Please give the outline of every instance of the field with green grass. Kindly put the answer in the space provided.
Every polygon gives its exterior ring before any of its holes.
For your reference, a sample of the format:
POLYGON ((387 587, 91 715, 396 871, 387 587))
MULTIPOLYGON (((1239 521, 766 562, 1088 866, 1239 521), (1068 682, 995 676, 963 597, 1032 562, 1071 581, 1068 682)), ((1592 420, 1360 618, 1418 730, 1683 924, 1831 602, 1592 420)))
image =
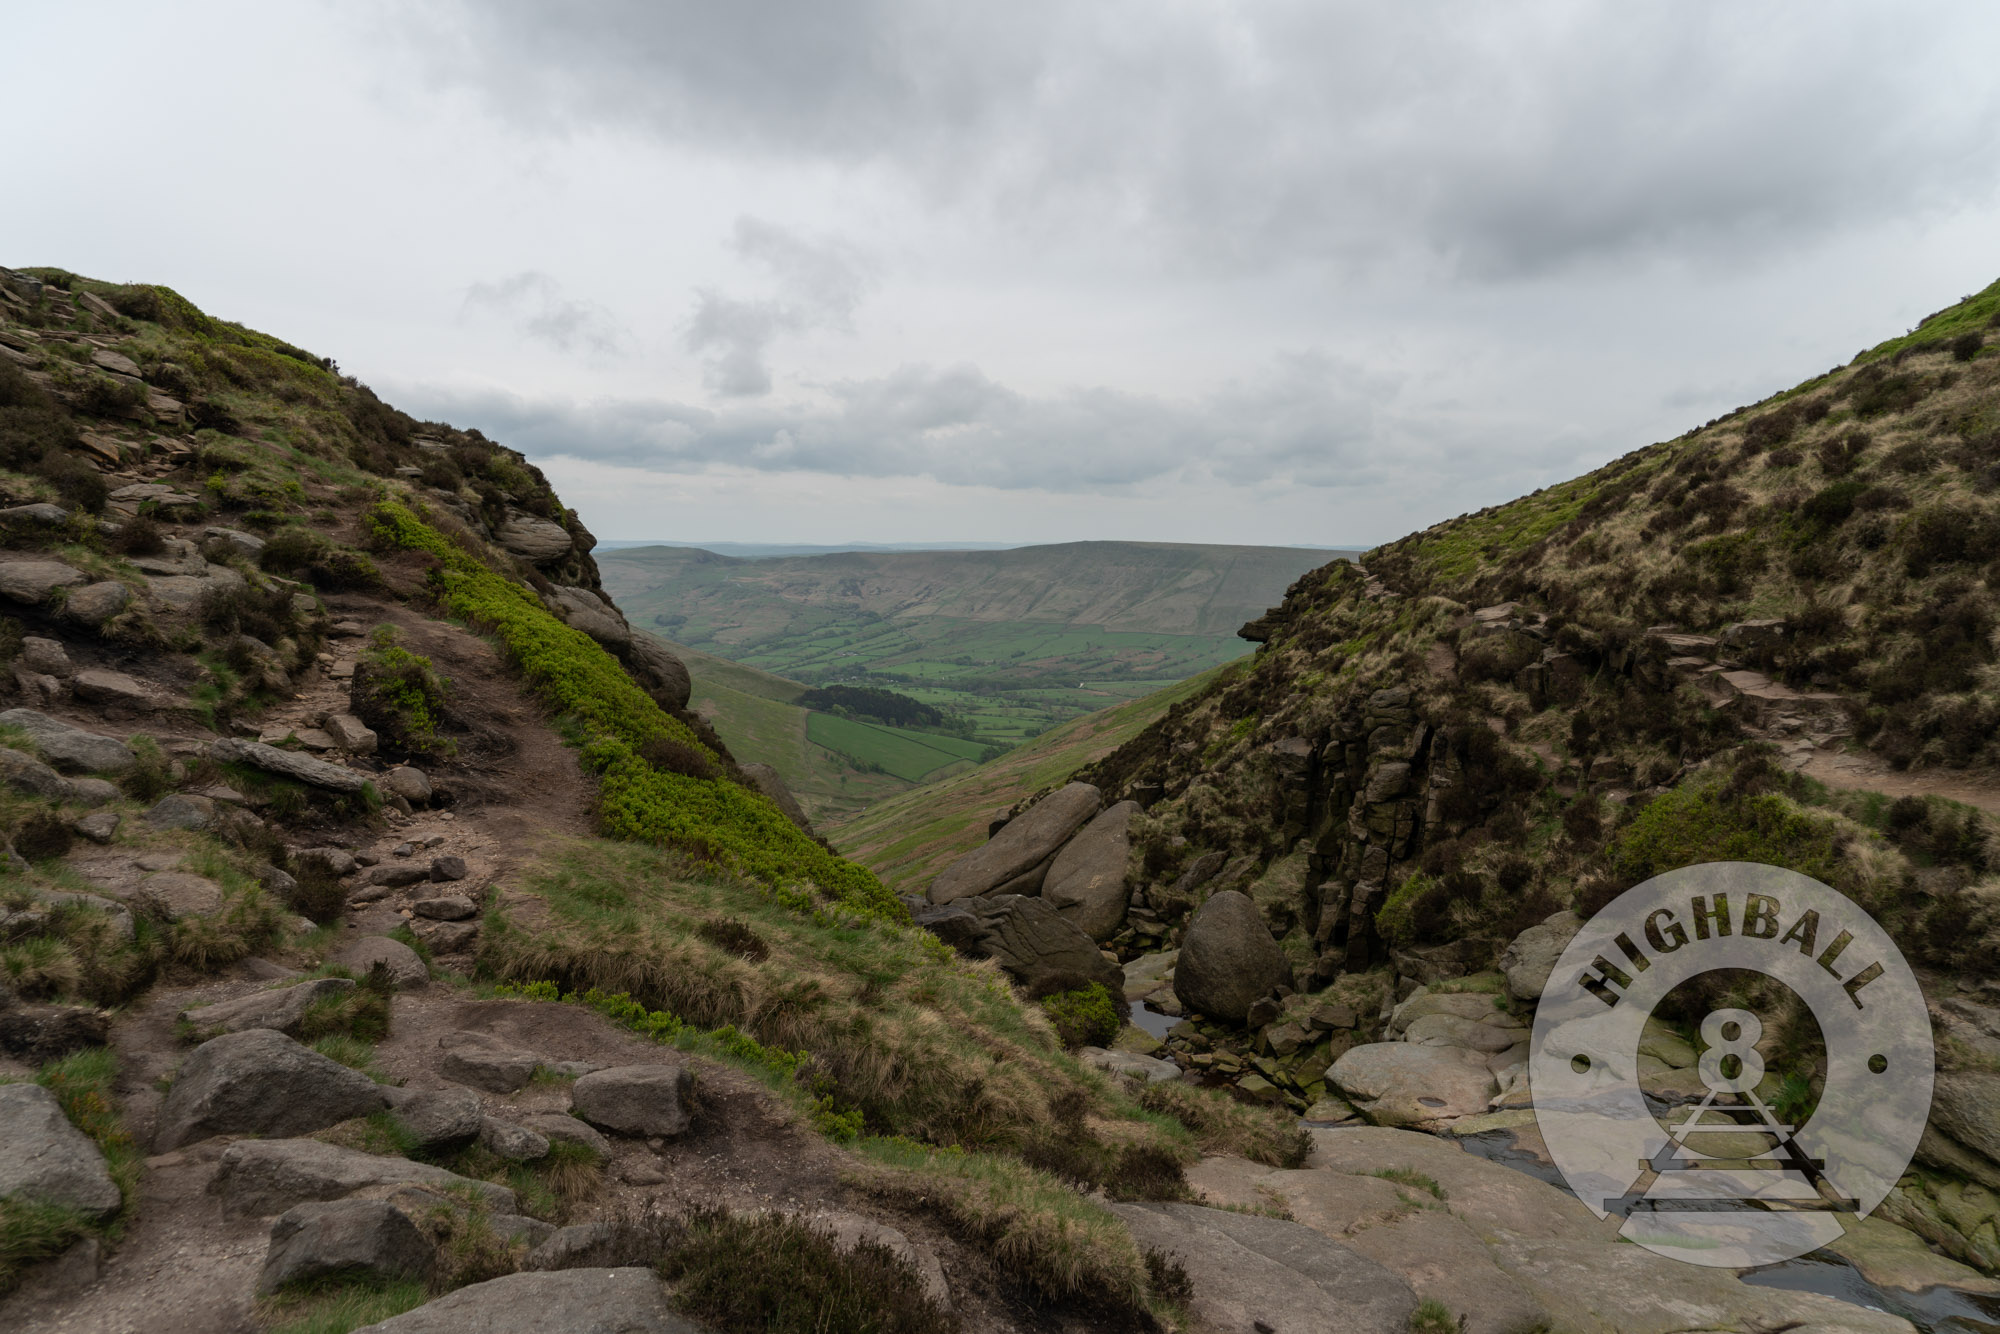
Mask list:
MULTIPOLYGON (((937 766, 918 774, 919 751, 939 740, 865 739, 851 729, 827 727, 794 743, 777 713, 723 698, 722 690, 788 704, 804 687, 852 683, 893 690, 965 718, 980 746, 962 758, 975 761, 988 745, 1015 746, 1067 720, 1156 692, 1249 652, 1235 629, 1280 600, 1291 581, 1343 553, 1316 549, 1093 542, 990 551, 862 552, 750 560, 690 548, 642 547, 600 553, 603 581, 636 626, 708 659, 756 669, 760 677, 732 676, 716 666, 697 672, 698 692, 709 687, 721 718, 737 713, 752 745, 821 745, 896 775, 936 776, 937 766), (785 681, 789 696, 757 682, 785 681)), ((753 754, 790 775, 800 763, 753 754)), ((735 748, 730 724, 716 722, 735 748)))
POLYGON ((988 763, 897 794, 822 830, 844 855, 872 869, 885 884, 899 892, 921 892, 944 865, 985 841, 988 820, 995 810, 1061 780, 1135 736, 1179 700, 1192 697, 1239 669, 1231 663, 1143 696, 1074 719, 988 763))

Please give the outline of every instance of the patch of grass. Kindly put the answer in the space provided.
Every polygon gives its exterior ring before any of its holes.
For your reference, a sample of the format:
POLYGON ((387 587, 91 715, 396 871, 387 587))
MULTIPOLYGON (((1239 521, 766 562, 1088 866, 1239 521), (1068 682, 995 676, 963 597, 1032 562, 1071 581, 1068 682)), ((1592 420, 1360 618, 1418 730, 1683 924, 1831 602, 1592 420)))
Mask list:
POLYGON ((966 963, 928 934, 855 913, 793 911, 759 887, 641 845, 581 840, 557 849, 520 879, 526 907, 496 906, 482 935, 481 965, 531 996, 586 998, 619 1022, 681 1048, 712 1054, 748 1070, 832 1131, 828 1117, 854 1116, 853 1127, 972 1147, 1005 1145, 1023 1128, 1049 1123, 1051 1098, 1080 1091, 1100 1116, 1122 1105, 1106 1081, 1063 1053, 1038 1010, 1023 1004, 992 965, 966 963), (769 957, 754 962, 707 939, 700 928, 720 916, 739 920, 767 944, 769 957))
POLYGON ((1311 1136, 1281 1109, 1256 1106, 1235 1100, 1222 1091, 1203 1088, 1181 1081, 1148 1084, 1136 1095, 1140 1107, 1171 1118, 1189 1132, 1204 1154, 1232 1154, 1274 1167, 1289 1169, 1300 1167, 1312 1150, 1311 1136))
POLYGON ((885 1199, 941 1214, 961 1235, 988 1248, 995 1260, 1048 1300, 1083 1301, 1134 1314, 1146 1311, 1152 1294, 1148 1266, 1124 1225, 1109 1211, 1052 1176, 1013 1159, 990 1154, 932 1150, 905 1140, 869 1139, 857 1146, 874 1167, 857 1177, 857 1184, 885 1199))
POLYGON ((896 921, 907 920, 907 909, 868 871, 834 855, 810 839, 763 796, 724 777, 704 779, 658 769, 641 757, 640 748, 657 737, 698 746, 700 741, 685 724, 665 713, 604 649, 548 612, 535 593, 489 568, 402 504, 384 501, 371 513, 370 522, 380 544, 429 553, 439 563, 430 576, 434 592, 451 611, 497 634, 530 684, 570 717, 586 739, 582 757, 600 778, 599 817, 607 834, 683 849, 778 888, 808 883, 852 908, 896 921))
POLYGON ((0 1296, 14 1290, 27 1268, 60 1255, 75 1243, 98 1232, 91 1222, 76 1210, 22 1197, 0 1198, 0 1296))
POLYGON ((1408 1326, 1409 1334, 1462 1334, 1467 1325, 1466 1317, 1453 1315, 1448 1307, 1434 1299, 1424 1299, 1409 1317, 1408 1326))
POLYGON ((389 750, 424 755, 440 748, 438 730, 446 717, 450 681, 436 672, 430 660, 399 645, 396 627, 384 624, 375 628, 370 647, 358 659, 351 689, 352 707, 363 722, 378 732, 389 750))
POLYGON ((312 1050, 338 1063, 367 1075, 379 1083, 388 1083, 390 1078, 374 1065, 374 1045, 370 1042, 346 1033, 333 1033, 319 1038, 309 1044, 312 1050))
POLYGON ((341 1334, 391 1318, 421 1305, 430 1296, 424 1284, 416 1280, 373 1280, 350 1277, 297 1285, 258 1302, 258 1313, 268 1322, 266 1334, 341 1334))
POLYGON ((717 1207, 692 1213, 657 1268, 674 1287, 674 1304, 682 1313, 724 1334, 926 1334, 959 1328, 955 1314, 938 1308, 928 1297, 918 1273, 887 1248, 867 1241, 843 1252, 827 1233, 777 1213, 737 1217, 717 1207))
POLYGON ((1374 1171, 1368 1175, 1426 1192, 1436 1200, 1442 1201, 1447 1198, 1444 1188, 1430 1175, 1407 1168, 1391 1167, 1374 1171))
POLYGON ((389 1031, 393 987, 383 970, 374 970, 350 992, 322 998, 311 1003, 301 1018, 298 1036, 301 1041, 311 1044, 328 1037, 343 1035, 364 1043, 373 1043, 385 1038, 389 1031))

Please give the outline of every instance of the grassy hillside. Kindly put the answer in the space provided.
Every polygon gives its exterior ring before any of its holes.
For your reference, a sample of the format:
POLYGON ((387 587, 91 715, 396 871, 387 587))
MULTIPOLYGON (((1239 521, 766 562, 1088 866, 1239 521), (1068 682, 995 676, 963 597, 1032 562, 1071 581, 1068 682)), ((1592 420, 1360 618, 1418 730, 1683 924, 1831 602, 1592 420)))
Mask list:
POLYGON ((1107 754, 1164 714, 1171 706, 1230 678, 1237 668, 1229 664, 1137 699, 1077 718, 983 766, 895 796, 825 832, 845 855, 869 867, 898 892, 921 892, 945 864, 986 840, 986 825, 993 812, 1065 778, 1069 773, 1107 754))
POLYGON ((668 645, 689 669, 693 685, 689 708, 709 723, 741 762, 766 763, 777 769, 815 822, 836 821, 853 815, 947 769, 962 769, 978 761, 989 748, 982 743, 816 713, 794 703, 808 688, 800 683, 675 644, 668 645))
POLYGON ((605 554, 600 562, 607 585, 639 625, 692 649, 813 685, 852 681, 885 685, 970 719, 983 741, 1010 745, 1065 719, 1151 692, 1246 653, 1234 631, 1276 601, 1293 579, 1336 554, 1298 549, 1130 543, 1078 543, 1000 551, 841 554, 750 561, 684 548, 633 548, 605 554))

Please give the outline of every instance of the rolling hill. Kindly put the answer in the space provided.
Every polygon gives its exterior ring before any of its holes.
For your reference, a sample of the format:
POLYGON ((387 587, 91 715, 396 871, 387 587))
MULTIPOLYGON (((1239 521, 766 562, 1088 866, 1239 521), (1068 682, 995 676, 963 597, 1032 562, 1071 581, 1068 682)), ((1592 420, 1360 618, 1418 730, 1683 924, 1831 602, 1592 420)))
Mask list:
POLYGON ((745 560, 693 548, 647 547, 600 553, 605 584, 640 627, 700 654, 814 685, 856 681, 885 686, 969 718, 981 743, 1013 745, 1070 718, 1157 691, 1246 653, 1235 629, 1276 603, 1293 580, 1343 553, 1309 549, 1110 542, 1087 542, 993 551, 861 552, 745 560))

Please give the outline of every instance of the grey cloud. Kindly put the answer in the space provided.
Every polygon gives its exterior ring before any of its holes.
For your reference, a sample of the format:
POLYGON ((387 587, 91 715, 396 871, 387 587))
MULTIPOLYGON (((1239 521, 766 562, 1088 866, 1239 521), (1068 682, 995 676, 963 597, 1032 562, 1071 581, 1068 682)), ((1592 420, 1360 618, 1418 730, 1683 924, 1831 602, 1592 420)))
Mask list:
POLYGON ((584 352, 606 355, 620 352, 627 338, 624 330, 608 312, 591 302, 564 298, 559 284, 545 273, 525 271, 497 281, 475 283, 468 288, 461 313, 507 319, 527 335, 565 352, 584 352))
POLYGON ((486 91, 502 113, 550 131, 613 123, 679 142, 807 161, 886 164, 936 202, 983 205, 1014 228, 1112 227, 1156 247, 1167 263, 1250 271, 1327 258, 1360 267, 1401 257, 1495 278, 1644 253, 1728 261, 1852 226, 1989 197, 2000 157, 2000 100, 1990 60, 2000 18, 1975 2, 1908 9, 1860 4, 1579 6, 1570 3, 1381 5, 1287 0, 1243 8, 1022 0, 1007 7, 831 0, 717 6, 689 0, 505 1, 456 9, 438 72, 486 91))
POLYGON ((770 392, 772 382, 765 352, 780 334, 797 334, 821 328, 852 332, 852 317, 872 280, 872 266, 857 249, 834 241, 812 241, 778 225, 744 216, 735 225, 731 245, 738 255, 769 270, 775 281, 777 295, 753 298, 730 297, 714 289, 700 289, 683 339, 689 349, 705 357, 705 381, 711 390, 725 397, 752 397, 770 392))
MULTIPOLYGON (((816 471, 868 477, 927 477, 949 484, 1025 489, 1110 491, 1171 477, 1205 477, 1227 485, 1276 483, 1320 487, 1366 484, 1382 476, 1372 439, 1392 414, 1398 385, 1317 353, 1287 357, 1267 375, 1188 402, 1098 388, 1032 397, 997 383, 973 366, 905 366, 886 376, 834 384, 815 405, 750 404, 715 410, 663 400, 531 401, 499 394, 456 395, 415 387, 402 392, 426 411, 481 429, 537 457, 565 456, 672 473, 732 464, 772 472, 816 471)), ((1425 451, 1414 445, 1405 455, 1414 464, 1425 451)))

